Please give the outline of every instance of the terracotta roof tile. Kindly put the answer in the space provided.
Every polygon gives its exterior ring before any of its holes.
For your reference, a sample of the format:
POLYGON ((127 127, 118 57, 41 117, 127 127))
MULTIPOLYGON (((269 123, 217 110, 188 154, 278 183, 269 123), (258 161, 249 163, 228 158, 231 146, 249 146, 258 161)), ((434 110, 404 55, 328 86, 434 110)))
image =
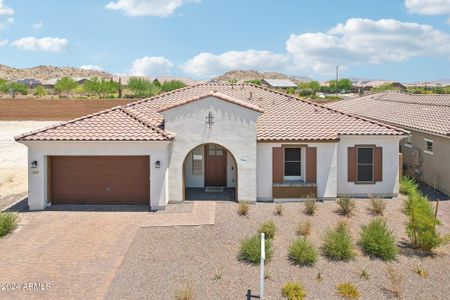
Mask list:
POLYGON ((257 141, 291 141, 336 140, 341 135, 405 135, 404 131, 391 126, 339 111, 314 103, 296 98, 286 94, 266 88, 250 84, 198 84, 132 103, 45 129, 41 131, 17 137, 18 140, 171 140, 174 135, 163 130, 163 118, 159 111, 197 100, 207 96, 214 96, 247 108, 263 112, 257 119, 257 141))

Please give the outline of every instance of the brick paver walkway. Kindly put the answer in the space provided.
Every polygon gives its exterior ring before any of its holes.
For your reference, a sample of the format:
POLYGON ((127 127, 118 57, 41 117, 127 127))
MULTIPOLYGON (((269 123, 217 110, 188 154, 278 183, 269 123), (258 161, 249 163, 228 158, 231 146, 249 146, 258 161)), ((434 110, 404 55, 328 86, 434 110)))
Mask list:
POLYGON ((191 212, 115 212, 93 211, 57 211, 27 212, 21 214, 21 225, 17 231, 12 234, 0 239, 0 258, 1 262, 0 271, 0 298, 41 298, 64 299, 99 299, 103 298, 139 228, 150 226, 191 225, 214 224, 215 202, 195 202, 191 212), (41 283, 44 290, 35 290, 23 289, 23 283, 41 283), (12 287, 19 290, 11 291, 12 287), (12 284, 7 287, 3 284, 12 284))

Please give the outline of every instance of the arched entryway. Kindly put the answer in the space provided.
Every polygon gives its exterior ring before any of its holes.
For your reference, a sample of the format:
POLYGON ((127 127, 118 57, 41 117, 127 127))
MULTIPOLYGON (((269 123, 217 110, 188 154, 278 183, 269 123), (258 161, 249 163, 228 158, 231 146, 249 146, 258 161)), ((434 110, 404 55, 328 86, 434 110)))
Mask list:
POLYGON ((184 200, 214 200, 235 201, 237 198, 237 178, 238 174, 236 161, 232 153, 227 149, 219 144, 211 143, 206 143, 198 146, 191 150, 186 156, 183 163, 183 190, 184 200))

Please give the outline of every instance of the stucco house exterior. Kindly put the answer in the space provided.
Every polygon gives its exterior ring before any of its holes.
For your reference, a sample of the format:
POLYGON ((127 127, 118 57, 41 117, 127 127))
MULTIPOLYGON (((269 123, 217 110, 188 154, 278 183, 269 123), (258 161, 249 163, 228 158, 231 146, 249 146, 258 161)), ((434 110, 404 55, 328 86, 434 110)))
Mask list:
POLYGON ((407 132, 397 128, 310 102, 267 88, 249 84, 198 84, 97 113, 16 137, 16 141, 28 146, 29 172, 29 205, 31 210, 40 210, 52 204, 146 204, 155 210, 162 209, 169 203, 178 203, 187 199, 196 200, 197 195, 218 199, 230 197, 239 202, 274 201, 288 201, 314 197, 321 199, 333 199, 343 194, 355 197, 366 197, 371 194, 390 197, 398 194, 399 166, 398 144, 407 132))
POLYGON ((403 157, 404 170, 408 175, 433 187, 450 196, 450 95, 442 94, 411 94, 400 92, 384 92, 362 97, 327 104, 329 107, 375 120, 405 129, 411 133, 401 141, 400 146, 403 157))

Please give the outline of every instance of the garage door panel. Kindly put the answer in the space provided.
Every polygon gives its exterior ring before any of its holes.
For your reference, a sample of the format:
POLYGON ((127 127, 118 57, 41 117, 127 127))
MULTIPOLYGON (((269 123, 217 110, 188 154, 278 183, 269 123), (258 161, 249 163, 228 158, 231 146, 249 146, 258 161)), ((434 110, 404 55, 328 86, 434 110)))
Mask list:
POLYGON ((52 203, 57 204, 61 203, 72 204, 149 204, 150 187, 149 178, 149 156, 56 156, 52 158, 51 170, 52 190, 52 203))

